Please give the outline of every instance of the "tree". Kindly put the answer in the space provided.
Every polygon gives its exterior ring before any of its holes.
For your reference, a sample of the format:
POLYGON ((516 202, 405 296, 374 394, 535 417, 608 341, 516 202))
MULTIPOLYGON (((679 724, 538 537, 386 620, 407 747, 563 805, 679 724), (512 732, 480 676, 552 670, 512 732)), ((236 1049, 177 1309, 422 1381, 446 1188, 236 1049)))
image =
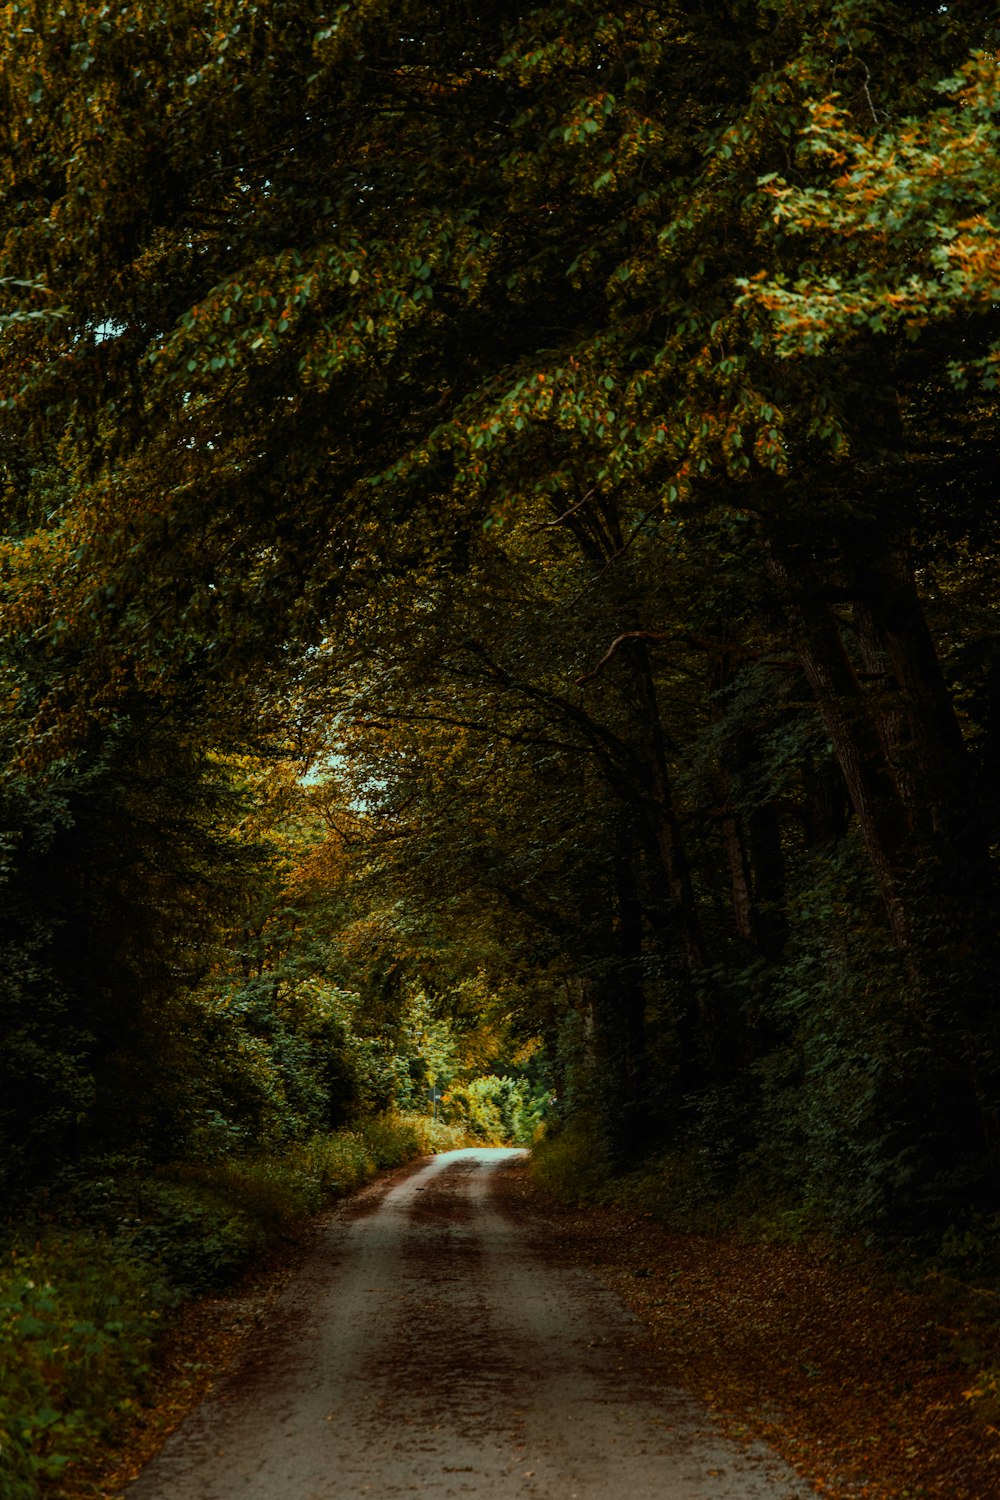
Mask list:
POLYGON ((21 761, 36 771, 143 706, 215 745, 238 745, 262 708, 270 732, 318 737, 336 671, 360 673, 360 693, 389 677, 383 763, 368 784, 413 791, 425 816, 416 840, 447 891, 467 867, 552 944, 560 919, 617 962, 605 1010, 646 1043, 656 1003, 643 966, 652 954, 684 981, 655 1055, 707 1115, 723 1089, 751 1120, 762 1055, 810 1029, 773 1012, 803 953, 798 891, 825 839, 840 860, 834 884, 858 916, 851 974, 888 939, 910 987, 908 1078, 885 1072, 877 1089, 907 1093, 889 1135, 920 1137, 912 1198, 945 1194, 949 1160, 989 1199, 996 1151, 994 876, 985 812, 996 805, 973 775, 960 681, 950 675, 929 572, 980 545, 995 397, 961 390, 995 368, 994 74, 989 8, 806 0, 724 6, 364 4, 321 15, 299 0, 200 9, 163 0, 122 14, 7 7, 2 265, 11 320, 0 335, 5 453, 19 514, 5 547, 2 618, 32 646, 13 666, 21 761), (552 811, 569 879, 553 880, 544 838, 532 863, 498 821, 476 754, 521 771, 509 795, 523 825, 543 830, 552 811), (477 846, 433 788, 490 808, 477 846), (588 817, 559 823, 578 783, 588 817))

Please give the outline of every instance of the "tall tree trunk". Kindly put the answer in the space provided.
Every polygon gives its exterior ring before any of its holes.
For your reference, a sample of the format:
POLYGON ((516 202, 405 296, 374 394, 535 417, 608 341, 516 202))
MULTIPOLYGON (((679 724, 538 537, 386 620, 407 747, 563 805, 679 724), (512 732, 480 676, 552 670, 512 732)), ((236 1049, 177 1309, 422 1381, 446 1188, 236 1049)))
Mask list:
POLYGON ((992 894, 994 882, 983 831, 977 824, 974 782, 969 759, 908 565, 901 551, 873 528, 845 550, 848 572, 860 596, 860 647, 879 673, 887 660, 893 677, 870 698, 861 684, 833 612, 823 600, 807 558, 772 541, 767 550, 767 567, 778 588, 802 664, 830 737, 885 904, 894 938, 903 953, 929 1048, 926 1083, 932 1097, 947 1101, 946 1115, 939 1120, 939 1148, 986 1164, 1000 1152, 1000 1070, 995 1006, 997 941, 992 894))
POLYGON ((1000 1032, 996 1012, 997 972, 1000 961, 996 919, 997 880, 989 849, 989 820, 972 758, 968 751, 917 590, 908 547, 901 538, 874 526, 867 528, 850 562, 864 612, 892 670, 893 708, 902 723, 899 753, 904 765, 903 788, 913 803, 922 856, 922 966, 930 994, 944 998, 945 1016, 975 1090, 985 1142, 1000 1153, 1000 1032))
POLYGON ((766 545, 766 565, 777 592, 807 680, 830 738, 875 874, 895 940, 902 950, 909 946, 910 932, 900 883, 909 869, 912 850, 912 821, 886 754, 882 739, 833 612, 822 597, 810 565, 793 550, 771 539, 766 545))
POLYGON ((835 846, 846 835, 849 815, 847 792, 843 777, 835 757, 827 756, 817 763, 810 757, 804 762, 803 773, 805 803, 803 811, 806 841, 809 848, 818 849, 835 846))
POLYGON ((630 840, 622 838, 615 855, 616 928, 618 964, 606 1006, 610 1013, 605 1018, 605 1030, 609 1033, 608 1062, 615 1073, 615 1108, 611 1128, 615 1153, 624 1160, 640 1155, 648 1136, 648 1063, 646 1041, 646 997, 642 973, 644 920, 636 877, 635 856, 630 840))
POLYGON ((729 875, 734 927, 739 939, 751 947, 758 947, 750 860, 741 822, 731 802, 725 777, 722 788, 725 803, 721 818, 721 835, 729 875))
MULTIPOLYGON (((721 835, 729 874, 734 924, 739 939, 768 959, 780 958, 787 931, 781 908, 785 886, 785 871, 777 814, 772 805, 751 805, 741 814, 739 804, 748 802, 748 792, 757 760, 755 737, 750 727, 736 723, 719 743, 718 771, 722 796, 721 835)), ((714 721, 721 724, 724 714, 719 695, 733 682, 736 674, 729 654, 724 654, 714 664, 709 697, 714 721)))
POLYGON ((890 659, 876 622, 866 604, 859 598, 853 606, 853 620, 858 652, 868 690, 866 694, 885 754, 916 832, 922 838, 926 830, 926 809, 922 804, 912 766, 913 749, 907 719, 901 704, 898 688, 890 659))
POLYGON ((912 806, 918 829, 933 841, 936 853, 953 876, 983 871, 988 861, 987 837, 976 785, 976 777, 920 601, 906 543, 872 526, 863 533, 861 543, 850 555, 851 572, 858 589, 863 641, 875 646, 879 661, 888 665, 890 702, 885 715, 890 754, 901 766, 896 776, 905 800, 912 806))
POLYGON ((767 803, 753 809, 748 817, 748 839, 753 882, 754 906, 754 927, 756 944, 763 957, 775 962, 781 959, 787 938, 787 921, 785 913, 786 873, 778 813, 773 803, 767 803))
POLYGON ((689 969, 694 976, 708 964, 684 841, 675 811, 662 722, 648 648, 642 640, 632 645, 630 659, 641 721, 641 731, 646 742, 645 758, 648 778, 647 817, 657 851, 674 920, 689 969))

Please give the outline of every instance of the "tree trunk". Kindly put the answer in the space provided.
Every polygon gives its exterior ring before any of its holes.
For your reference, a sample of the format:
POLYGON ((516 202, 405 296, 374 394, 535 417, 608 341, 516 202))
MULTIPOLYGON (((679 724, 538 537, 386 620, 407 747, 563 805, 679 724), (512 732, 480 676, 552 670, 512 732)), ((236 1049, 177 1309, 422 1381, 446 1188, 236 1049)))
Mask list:
POLYGON ((931 842, 952 878, 981 873, 988 863, 987 839, 973 763, 967 749, 917 591, 907 548, 901 541, 871 527, 851 559, 852 575, 859 589, 863 639, 874 644, 880 662, 888 664, 890 702, 883 716, 890 757, 898 763, 897 780, 921 834, 931 842))
MULTIPOLYGON (((784 861, 776 812, 772 805, 750 805, 745 813, 739 812, 740 803, 746 803, 757 760, 754 728, 737 721, 720 741, 718 771, 723 802, 721 834, 729 874, 735 932, 740 939, 768 959, 780 959, 786 935, 786 926, 781 909, 785 886, 784 861)), ((715 663, 709 697, 715 722, 720 724, 725 716, 718 697, 732 682, 736 675, 728 653, 715 663)))
POLYGON ((804 814, 805 836, 808 847, 815 849, 834 846, 843 839, 847 831, 849 812, 846 788, 838 763, 834 757, 827 756, 817 764, 809 757, 803 767, 804 792, 805 796, 804 814))
POLYGON ((635 690, 635 706, 639 721, 638 732, 643 745, 638 757, 645 763, 645 785, 642 803, 663 879, 673 920, 689 971, 694 975, 706 967, 707 959, 684 841, 674 807, 663 729, 655 683, 645 641, 631 642, 628 661, 635 690))
POLYGON ((648 1138, 648 1063, 646 1043, 646 1000, 642 971, 643 949, 643 913, 637 885, 633 849, 623 841, 616 852, 615 865, 616 906, 616 932, 619 962, 606 1008, 613 1013, 605 1017, 605 1029, 608 1034, 608 1064, 614 1071, 614 1118, 609 1122, 614 1154, 625 1160, 639 1156, 648 1138))
MULTIPOLYGON (((734 926, 739 939, 751 947, 757 947, 757 937, 750 861, 740 819, 728 801, 721 817, 721 834, 729 874, 734 926)), ((728 789, 723 778, 723 794, 728 798, 728 789)))
POLYGON ((753 809, 748 818, 748 839, 753 883, 755 943, 762 956, 775 963, 782 957, 787 937, 787 922, 785 914, 786 874, 778 815, 773 803, 768 803, 753 809))
POLYGON ((997 1063, 996 980, 995 883, 977 810, 973 772, 908 564, 900 550, 873 528, 844 551, 851 578, 860 593, 859 647, 868 664, 880 673, 887 661, 892 674, 872 699, 864 691, 845 646, 839 623, 819 592, 809 564, 790 549, 769 546, 766 566, 777 585, 805 672, 833 745, 885 904, 894 939, 903 953, 932 1056, 928 1061, 928 1086, 950 1102, 937 1134, 957 1158, 977 1156, 983 1143, 994 1160, 1000 1147, 1000 1068, 997 1063))
POLYGON ((910 944, 909 926, 900 885, 911 861, 912 823, 855 669, 842 638, 840 625, 828 604, 822 599, 811 569, 794 551, 771 540, 766 546, 766 565, 777 591, 804 672, 833 746, 880 890, 895 941, 903 950, 910 944))

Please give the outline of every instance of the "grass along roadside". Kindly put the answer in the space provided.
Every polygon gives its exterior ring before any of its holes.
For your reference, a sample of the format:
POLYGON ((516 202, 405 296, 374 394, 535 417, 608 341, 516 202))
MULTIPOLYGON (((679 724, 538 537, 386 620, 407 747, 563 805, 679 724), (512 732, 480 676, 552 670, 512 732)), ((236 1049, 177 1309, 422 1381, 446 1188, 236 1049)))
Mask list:
POLYGON ((0 1266, 0 1494, 8 1500, 104 1493, 93 1478, 94 1450, 106 1452, 141 1421, 143 1406, 173 1334, 191 1320, 191 1309, 233 1286, 249 1267, 288 1248, 309 1216, 368 1182, 380 1169, 395 1167, 419 1155, 465 1143, 453 1128, 430 1125, 423 1117, 385 1116, 296 1144, 280 1155, 170 1165, 152 1170, 121 1159, 90 1163, 65 1175, 29 1221, 8 1228, 6 1253, 0 1266))

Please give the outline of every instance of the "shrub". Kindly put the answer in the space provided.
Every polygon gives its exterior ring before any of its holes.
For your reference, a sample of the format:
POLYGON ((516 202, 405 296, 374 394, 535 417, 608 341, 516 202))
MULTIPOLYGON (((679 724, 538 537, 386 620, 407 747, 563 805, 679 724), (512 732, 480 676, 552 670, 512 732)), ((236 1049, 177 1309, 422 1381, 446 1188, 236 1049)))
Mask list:
POLYGON ((0 1491, 7 1500, 34 1500, 42 1483, 55 1477, 96 1439, 107 1438, 113 1430, 112 1413, 126 1418, 144 1379, 164 1290, 143 1263, 131 1262, 110 1241, 84 1232, 69 1237, 51 1238, 30 1252, 15 1248, 0 1268, 0 1491))
POLYGON ((531 1172, 544 1188, 565 1202, 578 1203, 608 1201, 611 1189, 597 1133, 580 1121, 574 1121, 556 1133, 547 1136, 533 1147, 531 1158, 531 1172))
POLYGON ((162 1317, 186 1297, 226 1286, 257 1255, 307 1215, 369 1181, 378 1168, 396 1166, 423 1152, 463 1144, 454 1129, 421 1119, 390 1114, 366 1120, 355 1129, 316 1135, 292 1144, 281 1154, 182 1163, 152 1168, 128 1156, 107 1157, 63 1171, 53 1195, 64 1217, 78 1225, 72 1233, 41 1230, 38 1247, 30 1253, 16 1246, 0 1266, 0 1493, 4 1500, 35 1500, 44 1486, 97 1441, 106 1441, 129 1415, 147 1373, 151 1348, 162 1317))
POLYGON ((429 1148, 417 1122, 418 1117, 387 1113, 367 1119, 358 1128, 358 1133, 371 1157, 379 1168, 390 1168, 398 1166, 419 1155, 426 1154, 429 1148))
POLYGON ((440 1120, 434 1121, 425 1115, 400 1115, 400 1120, 406 1123, 414 1132, 422 1154, 436 1154, 480 1143, 470 1138, 463 1125, 447 1123, 440 1120))
POLYGON ((449 1089, 442 1098, 442 1111, 447 1122, 462 1128, 472 1143, 525 1145, 530 1143, 543 1114, 543 1097, 536 1097, 528 1081, 507 1076, 485 1075, 449 1089))

